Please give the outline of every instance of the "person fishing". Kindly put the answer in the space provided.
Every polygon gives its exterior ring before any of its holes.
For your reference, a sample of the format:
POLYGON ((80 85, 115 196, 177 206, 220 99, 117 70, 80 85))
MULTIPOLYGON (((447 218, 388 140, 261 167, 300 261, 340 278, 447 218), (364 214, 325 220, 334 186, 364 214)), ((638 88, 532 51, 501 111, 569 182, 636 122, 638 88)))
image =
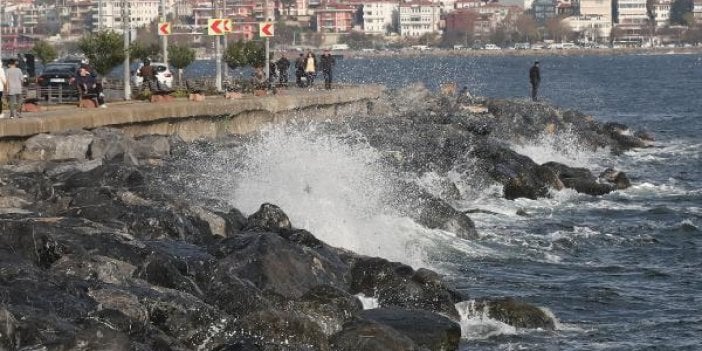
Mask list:
POLYGON ((541 79, 540 74, 539 61, 535 61, 529 72, 529 76, 531 85, 531 93, 532 101, 537 101, 538 88, 540 84, 541 79))

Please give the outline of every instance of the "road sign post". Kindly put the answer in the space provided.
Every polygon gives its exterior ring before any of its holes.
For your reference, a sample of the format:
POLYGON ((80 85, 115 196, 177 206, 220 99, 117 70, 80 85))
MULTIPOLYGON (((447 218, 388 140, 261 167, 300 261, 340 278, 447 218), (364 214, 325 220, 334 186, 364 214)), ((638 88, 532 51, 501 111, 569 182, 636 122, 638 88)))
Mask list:
POLYGON ((265 58, 266 56, 265 65, 265 71, 266 79, 270 81, 270 37, 274 36, 274 27, 273 23, 269 22, 260 22, 259 25, 259 37, 265 37, 265 58))
POLYGON ((164 36, 171 35, 172 33, 172 27, 170 22, 162 22, 158 24, 158 35, 160 36, 164 36))

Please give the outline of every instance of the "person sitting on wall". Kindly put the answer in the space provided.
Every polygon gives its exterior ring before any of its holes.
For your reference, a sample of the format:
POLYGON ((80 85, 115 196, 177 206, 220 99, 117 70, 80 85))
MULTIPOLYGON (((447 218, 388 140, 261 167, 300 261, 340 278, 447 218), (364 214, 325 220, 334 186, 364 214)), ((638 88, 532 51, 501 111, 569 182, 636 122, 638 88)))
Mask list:
POLYGON ((73 81, 79 93, 79 97, 82 97, 94 95, 100 108, 106 108, 107 106, 104 100, 104 96, 102 84, 97 79, 97 74, 93 72, 88 64, 82 64, 79 68, 77 74, 73 81))

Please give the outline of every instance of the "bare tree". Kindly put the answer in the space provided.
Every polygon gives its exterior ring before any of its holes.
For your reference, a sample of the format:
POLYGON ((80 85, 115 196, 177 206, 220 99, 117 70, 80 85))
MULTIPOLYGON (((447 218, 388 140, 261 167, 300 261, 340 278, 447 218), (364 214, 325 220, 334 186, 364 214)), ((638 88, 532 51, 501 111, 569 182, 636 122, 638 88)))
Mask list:
POLYGON ((516 23, 516 29, 519 35, 519 40, 530 42, 538 41, 539 37, 538 25, 535 19, 531 15, 527 14, 522 14, 517 18, 516 23))

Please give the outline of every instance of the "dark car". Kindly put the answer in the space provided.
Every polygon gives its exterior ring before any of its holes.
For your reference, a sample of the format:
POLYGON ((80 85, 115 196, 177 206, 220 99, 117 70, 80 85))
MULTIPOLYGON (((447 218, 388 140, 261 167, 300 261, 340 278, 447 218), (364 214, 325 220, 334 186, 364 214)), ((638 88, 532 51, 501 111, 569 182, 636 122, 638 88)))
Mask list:
POLYGON ((39 90, 39 95, 46 100, 53 97, 62 98, 74 98, 78 96, 77 90, 73 84, 72 86, 72 81, 77 71, 78 67, 78 63, 48 63, 44 68, 43 73, 37 77, 37 86, 39 90))

